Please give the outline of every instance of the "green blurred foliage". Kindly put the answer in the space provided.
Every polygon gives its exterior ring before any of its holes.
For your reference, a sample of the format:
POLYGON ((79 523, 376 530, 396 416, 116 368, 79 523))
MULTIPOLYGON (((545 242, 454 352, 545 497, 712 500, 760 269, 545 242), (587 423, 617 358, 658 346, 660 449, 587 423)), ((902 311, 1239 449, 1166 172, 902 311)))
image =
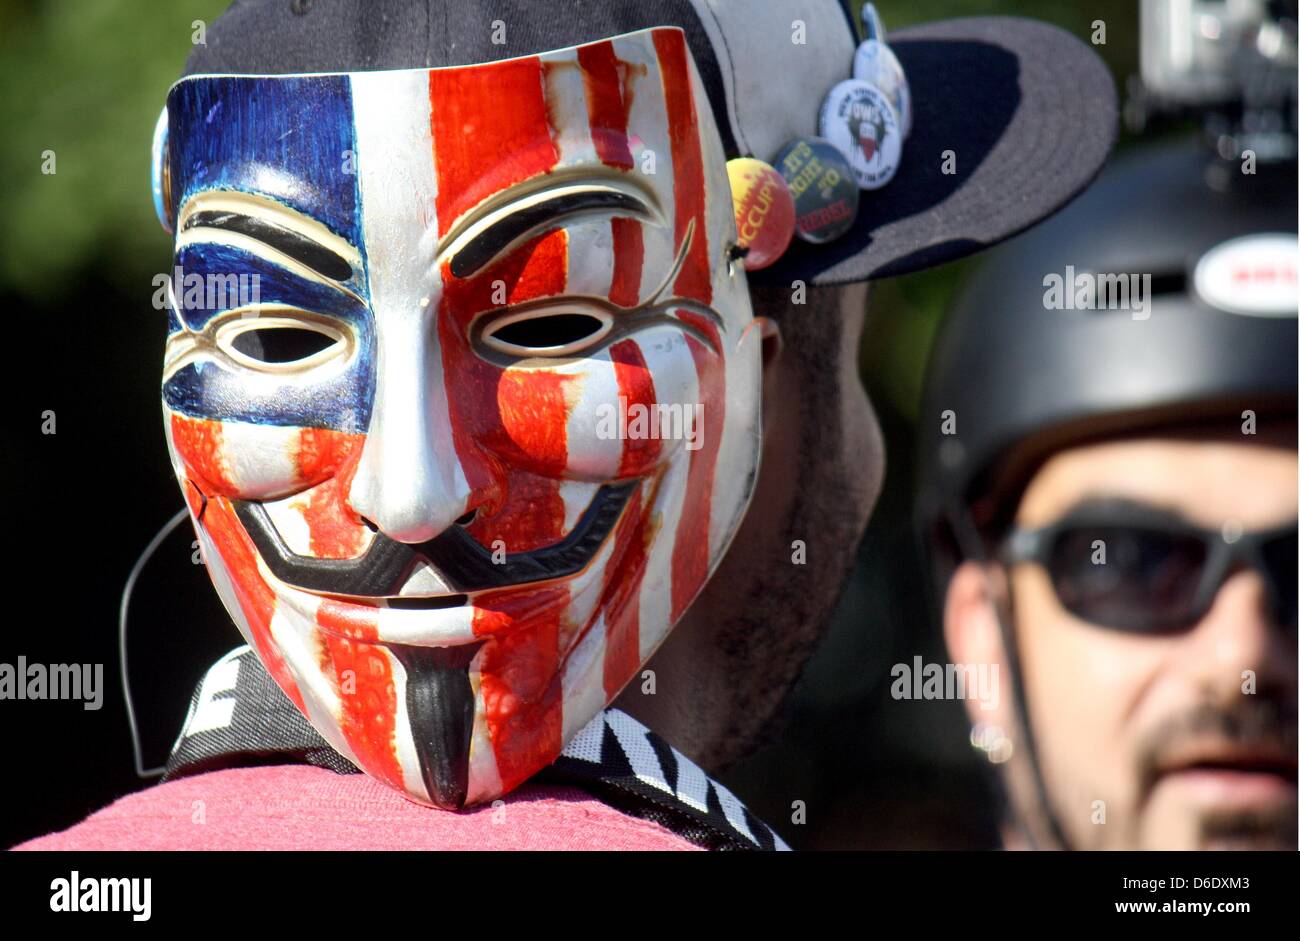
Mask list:
POLYGON ((149 180, 151 135, 170 83, 176 79, 190 49, 193 20, 211 21, 228 5, 222 0, 0 0, 0 127, 5 128, 0 163, 0 293, 57 301, 80 272, 92 270, 147 299, 152 273, 167 269, 168 243, 153 214, 149 180), (56 173, 42 173, 45 151, 53 151, 56 173))

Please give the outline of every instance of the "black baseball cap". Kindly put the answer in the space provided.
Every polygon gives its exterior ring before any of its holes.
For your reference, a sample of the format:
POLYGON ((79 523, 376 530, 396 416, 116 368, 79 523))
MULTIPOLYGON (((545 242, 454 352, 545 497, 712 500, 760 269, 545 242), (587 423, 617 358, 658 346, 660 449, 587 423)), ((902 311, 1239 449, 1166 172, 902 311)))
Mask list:
MULTIPOLYGON (((902 274, 960 258, 1008 238, 1056 211, 1088 185, 1105 161, 1117 131, 1117 95, 1110 74, 1093 49, 1063 30, 1028 19, 977 16, 891 31, 887 40, 904 68, 913 94, 913 122, 897 174, 885 188, 863 192, 857 219, 845 236, 824 245, 796 241, 774 266, 748 275, 753 283, 840 284, 902 274)), ((747 155, 771 162, 792 137, 816 134, 821 100, 838 81, 849 77, 860 30, 845 0, 292 0, 235 0, 189 57, 184 74, 287 74, 459 66, 537 54, 661 25, 683 29, 717 122, 727 159, 747 155)))

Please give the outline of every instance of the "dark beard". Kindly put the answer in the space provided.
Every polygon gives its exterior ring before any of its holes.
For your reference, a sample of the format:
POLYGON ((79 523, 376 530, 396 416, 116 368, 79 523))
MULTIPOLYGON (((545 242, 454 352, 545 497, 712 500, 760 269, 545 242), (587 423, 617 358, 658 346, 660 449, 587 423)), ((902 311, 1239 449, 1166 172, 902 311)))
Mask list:
MULTIPOLYGON (((725 628, 716 634, 717 672, 737 680, 727 693, 728 725, 708 751, 693 756, 709 769, 723 769, 782 733, 783 708, 830 621, 849 576, 881 482, 861 461, 880 457, 882 445, 875 430, 845 427, 845 407, 848 396, 862 397, 871 429, 877 428, 856 370, 845 375, 840 349, 849 342, 856 348, 860 323, 845 323, 837 288, 813 289, 806 305, 791 304, 788 290, 754 288, 755 307, 779 321, 785 341, 782 360, 800 381, 797 485, 775 539, 747 540, 744 526, 697 604, 725 628), (797 540, 806 546, 806 564, 792 564, 792 547, 797 540), (860 455, 855 443, 869 452, 860 455)), ((749 515, 766 512, 763 506, 750 506, 749 515)))
POLYGON ((1295 850, 1297 846, 1297 802, 1294 798, 1281 807, 1268 810, 1232 812, 1212 812, 1200 819, 1198 844, 1209 849, 1244 850, 1295 850))

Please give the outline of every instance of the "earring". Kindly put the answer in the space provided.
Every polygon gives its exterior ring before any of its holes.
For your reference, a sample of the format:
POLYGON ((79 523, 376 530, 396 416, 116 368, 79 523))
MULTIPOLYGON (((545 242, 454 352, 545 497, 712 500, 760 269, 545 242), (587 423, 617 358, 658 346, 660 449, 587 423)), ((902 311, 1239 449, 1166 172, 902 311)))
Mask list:
POLYGON ((1014 748, 1012 740, 1008 737, 1000 726, 981 722, 973 724, 970 734, 970 743, 972 747, 984 753, 988 761, 993 764, 1002 764, 1011 758, 1014 748))

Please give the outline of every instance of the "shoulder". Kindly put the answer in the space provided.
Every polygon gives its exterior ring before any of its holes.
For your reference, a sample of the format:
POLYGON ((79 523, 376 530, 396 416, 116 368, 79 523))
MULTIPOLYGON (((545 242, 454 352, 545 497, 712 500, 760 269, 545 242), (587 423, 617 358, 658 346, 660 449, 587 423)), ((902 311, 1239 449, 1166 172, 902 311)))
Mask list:
POLYGON ((698 848, 660 824, 624 814, 573 787, 527 784, 491 805, 453 813, 417 805, 364 774, 341 774, 303 764, 220 770, 168 782, 122 798, 69 829, 40 837, 14 847, 19 850, 300 850, 402 849, 407 850, 681 850, 698 848))

